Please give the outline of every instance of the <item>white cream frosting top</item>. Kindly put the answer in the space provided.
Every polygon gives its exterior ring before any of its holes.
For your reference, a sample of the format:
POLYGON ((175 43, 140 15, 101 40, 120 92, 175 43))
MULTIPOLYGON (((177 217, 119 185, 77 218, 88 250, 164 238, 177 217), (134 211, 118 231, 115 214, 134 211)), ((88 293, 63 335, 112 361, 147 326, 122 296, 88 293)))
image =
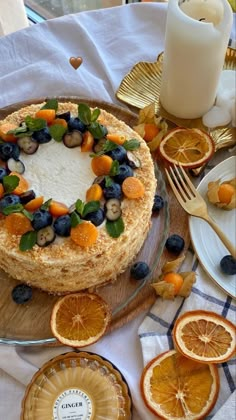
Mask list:
POLYGON ((67 148, 63 143, 59 143, 52 139, 49 143, 41 144, 35 154, 29 155, 21 153, 20 158, 23 162, 25 166, 24 178, 26 178, 30 185, 30 189, 33 189, 37 196, 44 196, 44 201, 52 198, 69 206, 73 204, 78 198, 85 201, 86 192, 93 182, 96 177, 91 168, 91 158, 88 152, 81 152, 80 147, 72 148, 67 148))

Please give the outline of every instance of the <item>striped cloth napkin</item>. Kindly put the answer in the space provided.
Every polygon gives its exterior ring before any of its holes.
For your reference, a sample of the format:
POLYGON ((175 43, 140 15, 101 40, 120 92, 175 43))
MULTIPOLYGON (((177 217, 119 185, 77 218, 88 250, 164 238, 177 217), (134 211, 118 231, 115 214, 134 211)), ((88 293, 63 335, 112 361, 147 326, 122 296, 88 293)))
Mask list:
MULTIPOLYGON (((188 298, 176 297, 174 301, 169 301, 158 298, 153 306, 147 314, 138 331, 142 349, 144 367, 151 359, 163 352, 174 348, 172 337, 172 331, 175 321, 182 313, 193 310, 200 309, 216 312, 229 320, 235 324, 236 318, 236 301, 219 288, 207 275, 199 263, 196 256, 190 247, 180 271, 196 271, 197 278, 193 288, 191 294, 188 298)), ((218 417, 214 418, 219 420, 224 418, 222 412, 224 403, 231 397, 235 401, 236 377, 236 360, 235 358, 225 363, 219 364, 220 384, 220 390, 218 399, 213 411, 207 418, 211 420, 216 412, 218 417), (217 413, 221 407, 221 414, 217 413)), ((230 403, 225 405, 228 420, 232 420, 236 419, 235 408, 234 404, 230 403)), ((202 177, 212 168, 212 160, 211 165, 207 166, 202 177)), ((229 157, 233 153, 224 152, 224 157, 229 157)), ((214 160, 213 164, 218 163, 214 160)))

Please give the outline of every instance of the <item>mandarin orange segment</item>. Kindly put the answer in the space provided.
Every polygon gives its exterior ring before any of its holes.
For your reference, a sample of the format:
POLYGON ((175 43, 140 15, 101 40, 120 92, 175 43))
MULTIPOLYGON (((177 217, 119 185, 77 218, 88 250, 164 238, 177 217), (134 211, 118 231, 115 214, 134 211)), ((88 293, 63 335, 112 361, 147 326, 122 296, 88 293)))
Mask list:
POLYGON ((96 176, 107 175, 109 174, 112 166, 113 160, 110 156, 104 155, 96 157, 94 157, 91 161, 91 166, 93 171, 96 176))
POLYGON ((27 203, 24 206, 27 211, 31 211, 31 212, 35 211, 41 207, 44 201, 44 197, 42 196, 38 196, 40 197, 37 197, 31 200, 27 203))
POLYGON ((219 186, 218 193, 219 201, 222 203, 229 204, 232 198, 235 193, 235 189, 233 186, 233 185, 225 183, 226 184, 222 184, 219 186))
POLYGON ((155 136, 159 133, 159 128, 153 123, 145 123, 144 128, 144 133, 145 131, 144 137, 143 137, 146 142, 151 142, 155 136))
POLYGON ((51 216, 57 217, 68 214, 69 212, 69 208, 63 203, 53 200, 52 200, 49 207, 49 212, 53 215, 51 216))
POLYGON ((100 185, 95 183, 87 190, 86 195, 86 201, 100 201, 102 199, 103 195, 103 191, 100 185))
POLYGON ((55 121, 56 111, 53 109, 42 109, 38 111, 37 111, 35 115, 36 118, 41 118, 47 121, 49 124, 53 122, 54 119, 55 121))
POLYGON ((103 336, 111 320, 111 311, 109 305, 98 295, 90 293, 79 293, 63 296, 54 306, 51 318, 51 328, 54 335, 58 340, 64 344, 77 347, 82 347, 93 343, 103 336))
POLYGON ((92 245, 96 242, 98 235, 98 230, 95 225, 88 221, 83 221, 83 222, 74 227, 71 228, 71 238, 76 244, 81 246, 82 247, 88 247, 92 245))
POLYGON ((188 359, 174 350, 172 350, 161 354, 151 361, 144 369, 141 379, 141 391, 146 404, 154 413, 162 418, 172 420, 182 420, 187 419, 195 420, 204 419, 208 413, 212 410, 217 398, 219 390, 219 381, 218 370, 214 365, 204 364, 188 359))
POLYGON ((9 142, 13 142, 16 143, 17 139, 12 133, 8 133, 9 131, 14 130, 19 127, 17 125, 12 123, 7 122, 1 125, 0 126, 0 138, 5 141, 9 142))
POLYGON ((60 125, 65 128, 67 128, 68 125, 66 120, 62 118, 55 118, 51 123, 51 125, 60 125))
POLYGON ((173 331, 173 336, 176 347, 180 352, 191 359, 205 363, 220 363, 229 360, 235 352, 236 348, 236 341, 235 337, 236 333, 236 328, 232 323, 214 312, 199 310, 187 312, 179 317, 176 322, 173 331))
POLYGON ((23 176, 16 172, 12 172, 11 171, 10 176, 13 175, 17 176, 19 178, 19 182, 18 186, 14 189, 13 193, 17 195, 20 195, 27 191, 29 187, 29 183, 28 182, 23 176))
POLYGON ((130 199, 137 199, 143 197, 145 192, 145 189, 143 184, 138 178, 134 177, 128 177, 123 181, 122 186, 122 190, 125 196, 130 199))
POLYGON ((86 131, 83 135, 83 139, 81 147, 81 152, 87 152, 92 151, 94 143, 94 138, 92 134, 88 131, 86 131))
POLYGON ((13 213, 5 217, 5 226, 7 230, 10 234, 18 235, 22 235, 27 232, 33 230, 30 220, 23 214, 21 213, 13 213))
POLYGON ((106 138, 114 143, 118 144, 119 145, 124 145, 122 144, 126 141, 126 137, 124 135, 114 134, 110 133, 112 134, 107 134, 106 138))

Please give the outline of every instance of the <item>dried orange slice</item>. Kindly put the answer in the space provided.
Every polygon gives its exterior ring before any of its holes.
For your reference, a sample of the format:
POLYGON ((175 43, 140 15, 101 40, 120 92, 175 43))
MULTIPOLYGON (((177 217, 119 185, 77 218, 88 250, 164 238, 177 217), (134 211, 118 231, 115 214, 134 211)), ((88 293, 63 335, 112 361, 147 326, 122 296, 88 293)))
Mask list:
POLYGON ((99 340, 104 335, 111 320, 111 311, 109 306, 101 297, 96 294, 88 293, 77 293, 64 296, 57 301, 53 308, 51 318, 51 329, 54 336, 63 344, 74 347, 83 347, 91 344, 99 340))
POLYGON ((219 391, 219 378, 218 371, 215 365, 198 363, 185 357, 174 350, 171 350, 161 354, 149 362, 149 364, 145 367, 141 377, 141 392, 146 405, 150 410, 163 419, 176 420, 194 420, 205 419, 207 415, 213 408, 217 399, 219 391))
POLYGON ((214 143, 211 137, 205 132, 199 129, 195 128, 190 129, 184 128, 177 128, 168 132, 161 142, 159 146, 159 152, 162 158, 172 164, 179 164, 188 169, 193 168, 199 167, 205 163, 210 159, 214 152, 215 148, 214 143))
POLYGON ((235 341, 236 328, 232 323, 221 316, 213 312, 201 310, 187 312, 180 316, 175 323, 173 331, 173 336, 176 348, 179 351, 187 357, 203 363, 221 363, 230 359, 235 352, 236 348, 236 339, 235 341))

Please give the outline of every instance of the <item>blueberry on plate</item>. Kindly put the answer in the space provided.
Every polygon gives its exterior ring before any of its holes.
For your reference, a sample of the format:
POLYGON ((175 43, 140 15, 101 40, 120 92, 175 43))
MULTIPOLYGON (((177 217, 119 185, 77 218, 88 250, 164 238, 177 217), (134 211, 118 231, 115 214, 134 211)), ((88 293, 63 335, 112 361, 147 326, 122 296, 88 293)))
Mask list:
POLYGON ((49 131, 48 127, 46 127, 32 133, 32 139, 36 140, 39 144, 49 143, 47 142, 51 141, 52 137, 49 131))
POLYGON ((20 197, 18 195, 12 194, 6 194, 0 201, 0 212, 5 208, 9 206, 15 205, 20 203, 20 197))
POLYGON ((113 198, 120 199, 122 195, 122 193, 121 186, 117 183, 113 182, 110 186, 106 187, 104 187, 103 192, 104 197, 105 199, 109 199, 113 198))
POLYGON ((71 118, 71 114, 70 111, 69 111, 59 114, 56 115, 56 118, 63 119, 68 122, 71 118))
POLYGON ((3 181, 3 177, 8 175, 8 173, 7 169, 6 169, 2 167, 0 167, 0 181, 1 183, 3 181))
POLYGON ((104 214, 104 210, 101 208, 100 207, 97 211, 91 212, 87 214, 84 218, 84 219, 89 221, 95 225, 96 226, 98 226, 102 224, 104 220, 105 216, 104 214))
POLYGON ((126 160, 127 154, 126 150, 125 148, 121 146, 117 146, 116 148, 106 153, 108 155, 114 160, 116 160, 120 163, 122 163, 126 160))
POLYGON ((76 117, 77 118, 70 118, 68 122, 68 130, 71 131, 76 130, 82 132, 82 133, 86 131, 86 126, 80 119, 76 117))
POLYGON ((47 226, 43 228, 38 230, 37 233, 37 239, 36 241, 38 246, 43 247, 45 247, 49 245, 55 240, 56 236, 56 234, 54 230, 51 226, 47 226))
POLYGON ((55 231, 57 235, 64 237, 66 237, 70 236, 71 224, 71 219, 69 215, 62 215, 64 216, 59 216, 54 222, 53 226, 55 231))
POLYGON ((236 259, 232 257, 234 256, 228 255, 227 255, 223 257, 220 262, 220 265, 222 272, 228 275, 232 275, 236 274, 236 259))
POLYGON ((20 154, 20 149, 18 145, 13 143, 7 142, 5 142, 0 144, 0 159, 4 160, 2 161, 7 161, 11 158, 18 159, 20 154))
POLYGON ((64 134, 63 138, 63 142, 66 147, 71 148, 77 147, 81 145, 83 140, 82 134, 81 132, 77 130, 73 130, 72 132, 68 132, 64 134))
POLYGON ((144 278, 150 273, 150 269, 148 265, 144 262, 137 262, 135 263, 134 263, 130 270, 131 277, 137 280, 140 280, 144 278))
POLYGON ((36 140, 28 136, 24 136, 26 137, 19 138, 17 142, 18 145, 22 151, 26 154, 31 155, 35 153, 38 150, 39 144, 36 140))
POLYGON ((25 284, 20 284, 16 286, 15 286, 11 293, 13 301, 18 304, 23 304, 31 300, 32 296, 32 288, 29 286, 25 284))
POLYGON ((185 244, 184 239, 180 236, 176 234, 172 234, 174 235, 169 236, 165 244, 166 249, 170 252, 177 255, 181 253, 184 248, 185 244))
POLYGON ((119 166, 119 172, 114 178, 115 182, 122 184, 124 180, 128 177, 132 177, 134 174, 132 168, 126 164, 123 164, 119 166))
POLYGON ((20 201, 23 205, 28 203, 29 201, 33 200, 36 196, 35 192, 33 190, 29 190, 23 193, 18 197, 20 197, 20 201))
POLYGON ((42 209, 34 212, 32 222, 31 222, 33 229, 37 231, 52 224, 53 218, 51 214, 46 210, 42 210, 42 209))
POLYGON ((152 209, 153 212, 158 212, 162 209, 164 205, 164 201, 162 197, 161 196, 156 194, 154 197, 154 201, 152 209))

